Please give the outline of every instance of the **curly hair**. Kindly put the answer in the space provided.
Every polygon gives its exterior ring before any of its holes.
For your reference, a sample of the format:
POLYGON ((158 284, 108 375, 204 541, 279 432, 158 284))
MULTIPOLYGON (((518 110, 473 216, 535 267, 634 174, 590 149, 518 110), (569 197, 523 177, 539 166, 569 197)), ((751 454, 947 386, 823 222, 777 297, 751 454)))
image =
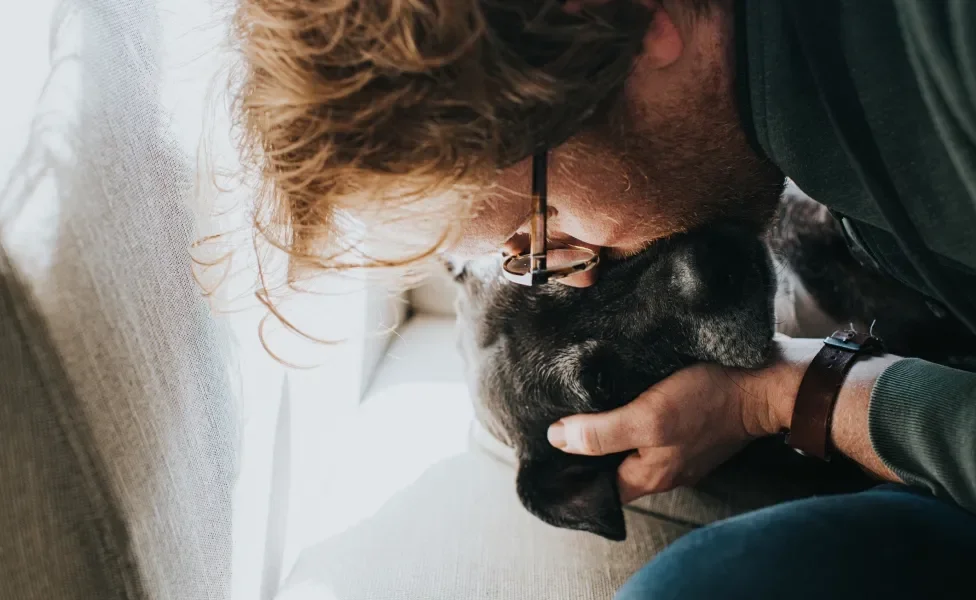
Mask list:
POLYGON ((446 244, 498 169, 514 164, 541 147, 559 144, 598 116, 622 87, 653 15, 637 2, 610 2, 570 14, 557 0, 241 0, 233 27, 245 71, 235 103, 244 159, 258 174, 264 188, 255 227, 290 255, 291 266, 330 270, 367 266, 401 266, 431 255, 446 244), (405 218, 426 222, 437 234, 415 253, 369 257, 350 232, 378 221, 396 222, 400 232, 405 218))

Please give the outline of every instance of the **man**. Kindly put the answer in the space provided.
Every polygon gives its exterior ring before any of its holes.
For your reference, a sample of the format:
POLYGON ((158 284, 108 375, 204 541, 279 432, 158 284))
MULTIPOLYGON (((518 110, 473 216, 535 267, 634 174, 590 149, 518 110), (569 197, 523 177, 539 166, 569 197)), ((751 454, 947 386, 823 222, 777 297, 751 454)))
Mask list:
MULTIPOLYGON (((363 264, 363 257, 348 258, 352 243, 339 226, 347 214, 367 224, 396 222, 397 231, 429 234, 372 263, 406 263, 452 243, 459 252, 526 249, 531 154, 549 149, 549 233, 554 243, 567 242, 621 257, 634 253, 657 238, 720 219, 757 227, 767 222, 786 176, 835 212, 862 261, 932 297, 934 310, 947 310, 972 329, 976 323, 976 2, 956 1, 778 0, 418 0, 411 2, 312 3, 299 0, 248 0, 238 15, 247 76, 241 99, 242 125, 268 184, 275 215, 285 215, 291 233, 285 245, 300 263, 336 268, 363 264)), ((892 485, 856 495, 807 500, 759 511, 691 533, 660 554, 621 591, 618 598, 752 598, 973 597, 973 589, 957 589, 976 553, 976 375, 890 354, 858 354, 819 420, 826 445, 892 485)), ((795 415, 813 408, 800 389, 824 342, 783 338, 774 364, 756 373, 738 373, 703 364, 677 373, 618 411, 573 416, 551 426, 550 441, 567 452, 597 454, 634 450, 618 473, 623 500, 694 482, 751 439, 798 427, 795 415)), ((568 285, 589 286, 600 274, 595 269, 565 279, 568 285)))

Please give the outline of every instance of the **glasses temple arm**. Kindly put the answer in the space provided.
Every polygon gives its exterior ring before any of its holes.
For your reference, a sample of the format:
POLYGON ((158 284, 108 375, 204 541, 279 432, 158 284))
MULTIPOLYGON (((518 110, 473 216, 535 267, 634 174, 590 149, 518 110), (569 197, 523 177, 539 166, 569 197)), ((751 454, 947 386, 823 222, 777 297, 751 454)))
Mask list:
POLYGON ((544 150, 533 155, 532 166, 532 214, 530 226, 530 238, 531 242, 530 251, 530 271, 546 270, 547 236, 547 228, 546 224, 548 208, 547 203, 547 174, 548 152, 544 150))

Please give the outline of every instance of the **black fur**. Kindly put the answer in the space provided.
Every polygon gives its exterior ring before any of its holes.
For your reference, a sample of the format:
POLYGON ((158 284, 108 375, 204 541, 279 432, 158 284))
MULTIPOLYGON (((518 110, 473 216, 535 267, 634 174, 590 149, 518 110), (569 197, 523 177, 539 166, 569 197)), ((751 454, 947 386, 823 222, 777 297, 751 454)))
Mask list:
POLYGON ((501 278, 500 259, 484 259, 465 264, 454 276, 463 288, 458 300, 459 339, 478 418, 491 433, 514 448, 518 456, 517 493, 524 506, 537 517, 556 526, 592 532, 617 541, 626 536, 615 473, 624 455, 595 458, 570 455, 552 448, 545 437, 549 424, 571 414, 605 411, 623 405, 676 370, 699 360, 747 368, 762 366, 769 354, 774 330, 772 305, 776 286, 770 254, 775 256, 775 267, 801 283, 814 299, 813 311, 822 314, 817 331, 799 331, 802 336, 823 336, 850 323, 862 329, 873 323, 889 351, 964 368, 975 365, 976 339, 938 303, 860 264, 851 256, 838 225, 824 208, 795 189, 784 196, 776 219, 764 238, 729 226, 712 227, 661 241, 634 258, 604 267, 597 285, 582 290, 553 283, 535 289, 511 284, 501 278))
MULTIPOLYGON (((887 350, 896 355, 917 357, 959 368, 971 369, 975 367, 976 340, 966 327, 939 303, 885 275, 859 263, 848 248, 840 226, 825 207, 795 188, 781 199, 775 220, 767 235, 767 243, 779 262, 793 271, 813 297, 821 310, 838 325, 853 323, 860 329, 866 329, 874 323, 874 333, 884 341, 887 350)), ((825 335, 829 332, 806 332, 810 335, 825 335)))
POLYGON ((548 425, 570 414, 600 412, 623 405, 676 370, 699 360, 740 367, 759 367, 767 360, 774 331, 772 304, 775 287, 767 251, 757 235, 729 227, 714 227, 661 240, 633 259, 604 266, 598 285, 581 290, 554 283, 534 288, 510 284, 500 277, 500 260, 486 259, 468 263, 455 276, 464 288, 458 300, 459 341, 466 363, 478 418, 494 435, 515 448, 518 459, 517 493, 524 506, 536 516, 555 526, 589 531, 617 541, 626 536, 615 472, 625 455, 595 458, 570 455, 552 448, 545 437, 548 425))

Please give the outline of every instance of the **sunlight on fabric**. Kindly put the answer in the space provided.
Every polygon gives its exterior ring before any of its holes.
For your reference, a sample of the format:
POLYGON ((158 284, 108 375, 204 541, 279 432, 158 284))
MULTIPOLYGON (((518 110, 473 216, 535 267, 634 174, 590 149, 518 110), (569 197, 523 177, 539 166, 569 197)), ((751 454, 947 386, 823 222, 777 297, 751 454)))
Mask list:
MULTIPOLYGON (((60 57, 50 47, 50 29, 58 0, 39 0, 35 2, 18 3, 14 9, 14 14, 0 20, 0 66, 6 82, 16 82, 16 85, 6 85, 0 104, 0 133, 4 142, 0 147, 0 172, 8 172, 23 149, 31 128, 31 118, 38 109, 38 100, 50 74, 52 63, 60 57)), ((71 98, 61 97, 61 107, 71 107, 71 98)))
POLYGON ((469 427, 473 411, 463 376, 463 366, 454 345, 453 318, 417 315, 401 326, 371 378, 361 405, 340 414, 329 411, 322 395, 317 403, 307 389, 296 397, 304 398, 294 407, 292 438, 296 451, 292 458, 293 497, 289 505, 288 542, 284 560, 285 574, 304 549, 337 535, 374 515, 386 502, 421 477, 433 465, 467 451, 469 427))
POLYGON ((42 0, 17 6, 0 24, 0 69, 5 81, 17 84, 5 86, 0 102, 0 195, 0 220, 3 224, 6 249, 15 261, 30 266, 35 293, 50 293, 46 276, 52 265, 62 210, 57 189, 77 161, 81 81, 81 66, 77 55, 81 38, 79 18, 57 10, 58 2, 54 0, 42 0))
POLYGON ((391 387, 363 407, 337 434, 333 442, 337 451, 348 458, 337 465, 330 478, 331 500, 320 516, 323 537, 338 534, 374 514, 384 503, 418 479, 430 466, 467 450, 469 409, 463 401, 465 390, 457 385, 441 383, 415 383, 391 387))
POLYGON ((292 586, 275 596, 275 600, 343 600, 328 586, 320 581, 303 581, 292 586))

